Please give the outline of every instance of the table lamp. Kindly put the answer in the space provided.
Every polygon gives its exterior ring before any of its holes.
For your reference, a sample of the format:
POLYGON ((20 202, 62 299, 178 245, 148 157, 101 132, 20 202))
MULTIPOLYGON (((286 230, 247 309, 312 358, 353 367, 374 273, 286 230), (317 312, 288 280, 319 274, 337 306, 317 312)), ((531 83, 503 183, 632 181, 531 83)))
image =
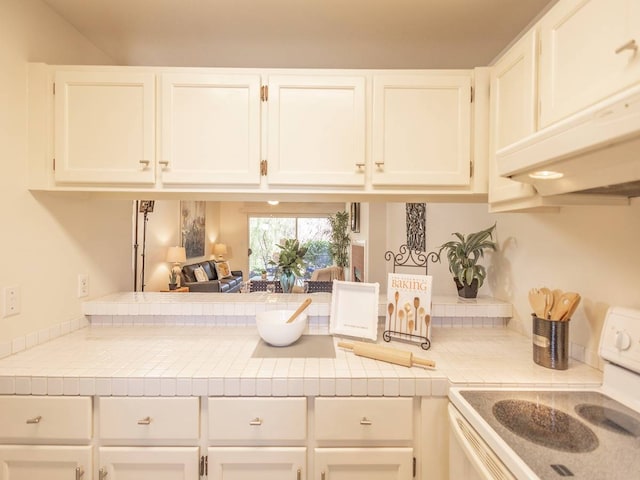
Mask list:
POLYGON ((169 248, 167 254, 166 261, 173 264, 171 271, 176 271, 177 277, 179 281, 180 278, 180 263, 186 262, 186 252, 184 247, 174 246, 169 248))
POLYGON ((214 244, 212 253, 216 256, 218 260, 224 260, 224 255, 228 254, 227 253, 227 248, 226 244, 216 243, 218 244, 214 244))

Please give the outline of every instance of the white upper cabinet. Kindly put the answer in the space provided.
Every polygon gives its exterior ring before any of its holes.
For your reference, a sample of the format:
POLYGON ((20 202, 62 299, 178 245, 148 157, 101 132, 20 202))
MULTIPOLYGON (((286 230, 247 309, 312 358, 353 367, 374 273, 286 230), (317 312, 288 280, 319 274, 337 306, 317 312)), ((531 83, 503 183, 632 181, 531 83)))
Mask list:
POLYGON ((540 55, 540 127, 543 128, 639 81, 640 71, 640 9, 638 0, 561 0, 540 21, 541 48, 540 55))
POLYGON ((530 185, 514 181, 498 176, 496 165, 496 151, 521 139, 535 132, 537 99, 536 90, 536 29, 530 31, 496 62, 491 71, 490 135, 489 202, 492 203, 535 196, 537 191, 530 185))
POLYGON ((261 136, 260 97, 261 80, 259 75, 225 75, 197 73, 169 73, 161 75, 161 99, 160 104, 161 148, 158 160, 162 184, 195 184, 210 185, 221 184, 258 185, 260 181, 260 140, 261 136))
POLYGON ((270 75, 268 82, 268 130, 267 137, 268 181, 269 185, 364 186, 366 139, 365 76, 319 75, 308 76, 288 75, 270 75))
POLYGON ((372 150, 372 185, 444 185, 459 186, 468 185, 470 181, 471 145, 471 74, 467 71, 441 73, 437 72, 395 75, 375 75, 373 79, 372 150))
POLYGON ((114 184, 153 184, 155 180, 155 75, 146 73, 121 72, 58 71, 55 76, 55 180, 59 183, 114 184))

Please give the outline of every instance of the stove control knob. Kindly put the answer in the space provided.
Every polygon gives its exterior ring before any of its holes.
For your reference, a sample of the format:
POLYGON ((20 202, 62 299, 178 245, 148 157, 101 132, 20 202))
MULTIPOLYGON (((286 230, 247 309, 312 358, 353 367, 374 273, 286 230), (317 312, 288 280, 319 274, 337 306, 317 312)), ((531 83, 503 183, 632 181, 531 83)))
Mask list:
POLYGON ((616 348, 621 351, 629 349, 631 345, 631 338, 627 332, 621 331, 616 332, 615 343, 616 348))

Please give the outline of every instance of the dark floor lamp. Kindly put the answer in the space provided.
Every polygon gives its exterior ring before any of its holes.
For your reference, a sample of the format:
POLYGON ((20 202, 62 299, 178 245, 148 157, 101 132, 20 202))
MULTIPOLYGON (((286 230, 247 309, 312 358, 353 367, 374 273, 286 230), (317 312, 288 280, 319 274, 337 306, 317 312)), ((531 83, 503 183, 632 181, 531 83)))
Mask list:
MULTIPOLYGON (((155 201, 139 201, 138 213, 143 213, 143 231, 142 252, 141 257, 142 257, 141 280, 141 291, 144 291, 145 285, 145 264, 146 242, 146 230, 148 219, 148 214, 153 212, 155 201)), ((136 216, 136 241, 134 246, 135 258, 134 281, 134 291, 137 291, 137 251, 138 247, 137 238, 138 233, 137 222, 137 213, 136 216)))

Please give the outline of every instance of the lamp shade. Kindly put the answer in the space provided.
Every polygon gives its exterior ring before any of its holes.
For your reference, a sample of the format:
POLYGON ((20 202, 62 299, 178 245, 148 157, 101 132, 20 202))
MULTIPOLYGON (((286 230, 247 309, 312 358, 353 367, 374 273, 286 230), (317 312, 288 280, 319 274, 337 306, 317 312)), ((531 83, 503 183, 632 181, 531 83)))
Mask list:
POLYGON ((174 246, 168 249, 166 261, 172 263, 180 263, 186 261, 186 252, 184 247, 174 246))
POLYGON ((227 253, 227 248, 226 244, 216 243, 218 244, 214 244, 213 249, 213 254, 219 256, 228 254, 227 253))

